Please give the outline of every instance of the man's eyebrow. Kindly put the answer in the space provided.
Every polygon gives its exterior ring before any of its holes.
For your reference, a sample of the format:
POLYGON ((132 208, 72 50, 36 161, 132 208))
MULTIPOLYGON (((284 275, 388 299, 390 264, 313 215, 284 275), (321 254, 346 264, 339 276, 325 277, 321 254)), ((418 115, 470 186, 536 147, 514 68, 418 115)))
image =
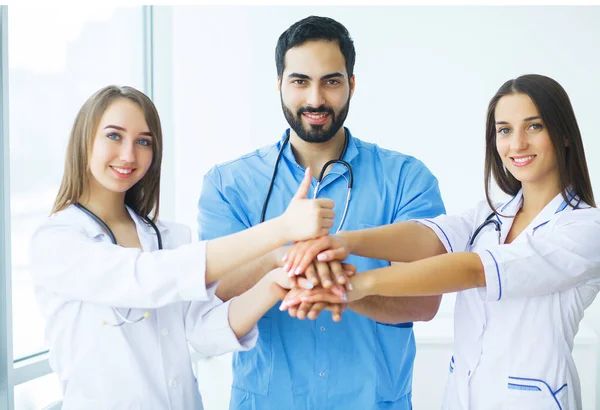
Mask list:
POLYGON ((296 73, 295 72, 288 75, 288 78, 296 78, 305 79, 309 79, 311 78, 307 75, 298 73, 296 73))

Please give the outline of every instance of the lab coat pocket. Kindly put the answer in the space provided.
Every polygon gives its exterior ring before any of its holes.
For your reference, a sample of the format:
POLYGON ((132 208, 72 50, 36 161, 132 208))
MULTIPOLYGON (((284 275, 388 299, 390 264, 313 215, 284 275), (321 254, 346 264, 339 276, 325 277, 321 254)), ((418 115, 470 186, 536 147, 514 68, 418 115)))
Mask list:
POLYGON ((509 377, 507 386, 508 390, 505 409, 516 410, 527 410, 531 409, 542 410, 564 410, 569 409, 568 404, 568 384, 563 384, 553 389, 550 385, 543 380, 539 379, 516 377, 509 377))
POLYGON ((412 371, 415 352, 414 336, 412 332, 412 324, 404 324, 396 326, 376 323, 376 335, 375 358, 377 365, 377 402, 395 402, 405 395, 410 393, 412 388, 412 371))
POLYGON ((264 317, 259 320, 257 325, 259 334, 257 342, 255 347, 248 351, 236 353, 234 357, 233 387, 252 393, 267 396, 269 392, 270 379, 272 374, 273 364, 271 340, 271 318, 264 317))

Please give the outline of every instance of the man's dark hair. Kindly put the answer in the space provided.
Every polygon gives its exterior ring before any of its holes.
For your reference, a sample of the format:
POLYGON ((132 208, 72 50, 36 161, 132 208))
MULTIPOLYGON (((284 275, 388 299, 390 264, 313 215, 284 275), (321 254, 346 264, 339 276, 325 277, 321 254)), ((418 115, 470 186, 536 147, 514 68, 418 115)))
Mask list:
POLYGON ((275 53, 277 73, 278 77, 282 77, 284 69, 285 55, 289 49, 299 46, 309 41, 324 40, 337 42, 344 57, 348 78, 352 78, 356 55, 354 45, 347 29, 340 23, 328 17, 310 16, 295 23, 282 33, 278 40, 275 53))

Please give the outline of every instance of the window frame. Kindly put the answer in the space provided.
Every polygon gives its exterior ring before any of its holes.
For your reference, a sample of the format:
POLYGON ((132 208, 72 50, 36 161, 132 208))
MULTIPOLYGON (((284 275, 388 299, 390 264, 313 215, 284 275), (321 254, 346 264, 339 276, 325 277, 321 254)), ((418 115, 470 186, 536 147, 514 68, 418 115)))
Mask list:
POLYGON ((0 160, 0 237, 3 244, 0 248, 0 346, 6 346, 0 349, 0 409, 13 409, 13 394, 12 371, 13 367, 12 348, 12 293, 10 272, 11 268, 11 252, 10 241, 11 237, 10 222, 10 174, 8 135, 8 89, 7 16, 8 6, 0 6, 0 160))

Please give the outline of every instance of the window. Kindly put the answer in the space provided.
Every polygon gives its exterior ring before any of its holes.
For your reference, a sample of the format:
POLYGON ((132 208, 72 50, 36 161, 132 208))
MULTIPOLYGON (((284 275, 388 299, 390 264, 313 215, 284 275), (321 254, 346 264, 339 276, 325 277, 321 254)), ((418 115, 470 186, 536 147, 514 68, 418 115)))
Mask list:
MULTIPOLYGON (((12 304, 3 307, 12 319, 12 354, 5 357, 9 373, 14 362, 13 385, 24 384, 14 389, 14 405, 16 409, 40 408, 40 399, 50 402, 55 399, 58 383, 47 380, 56 376, 46 376, 34 382, 27 382, 49 372, 45 355, 44 332, 45 323, 37 305, 28 266, 28 249, 32 234, 38 225, 48 216, 61 181, 65 153, 71 127, 78 110, 89 96, 102 87, 110 84, 129 85, 149 93, 146 45, 148 38, 144 33, 150 23, 151 7, 112 7, 86 6, 37 7, 11 6, 2 8, 4 43, 2 54, 6 58, 2 74, 8 89, 3 88, 4 112, 8 117, 8 127, 4 127, 4 150, 2 158, 10 158, 8 170, 4 165, 2 184, 8 181, 9 190, 0 191, 0 210, 7 210, 10 204, 10 213, 0 213, 0 218, 10 215, 10 224, 0 224, 0 236, 5 229, 1 247, 10 251, 4 276, 11 279, 0 282, 0 291, 6 283, 12 291, 12 304), (27 386, 42 382, 46 387, 39 392, 47 392, 29 408, 27 396, 34 393, 27 386)), ((11 341, 11 327, 0 322, 2 334, 8 345, 11 341)), ((0 384, 0 394, 5 389, 10 393, 12 386, 0 384)), ((5 404, 0 397, 0 410, 5 404)))

